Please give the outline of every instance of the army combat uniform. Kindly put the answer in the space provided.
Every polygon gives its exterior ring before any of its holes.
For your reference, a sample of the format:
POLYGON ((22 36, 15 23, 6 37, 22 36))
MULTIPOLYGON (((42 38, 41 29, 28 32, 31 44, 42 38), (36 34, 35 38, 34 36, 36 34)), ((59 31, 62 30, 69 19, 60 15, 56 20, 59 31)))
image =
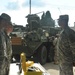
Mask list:
POLYGON ((7 50, 6 48, 7 58, 7 69, 9 73, 9 71, 11 60, 12 52, 12 48, 10 38, 6 33, 5 31, 5 33, 6 45, 7 50))
POLYGON ((54 64, 58 64, 58 60, 57 49, 57 44, 58 38, 56 36, 53 42, 54 48, 54 64))
POLYGON ((8 35, 3 31, 1 31, 0 34, 0 75, 8 75, 10 66, 11 59, 12 51, 10 40, 8 35))
POLYGON ((7 60, 7 56, 6 49, 6 44, 5 35, 3 31, 1 31, 0 34, 0 75, 6 75, 6 69, 7 65, 6 67, 7 62, 6 64, 7 60))
POLYGON ((73 63, 75 60, 75 32, 71 29, 68 27, 64 29, 60 34, 60 37, 59 35, 57 46, 58 44, 57 48, 59 57, 59 62, 60 74, 58 75, 73 75, 73 63))

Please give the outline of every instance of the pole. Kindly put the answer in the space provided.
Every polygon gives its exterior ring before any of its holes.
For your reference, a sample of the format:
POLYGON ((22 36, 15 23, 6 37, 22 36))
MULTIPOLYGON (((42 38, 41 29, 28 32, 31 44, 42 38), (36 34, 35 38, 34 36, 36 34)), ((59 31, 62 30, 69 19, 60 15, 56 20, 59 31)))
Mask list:
POLYGON ((31 14, 31 0, 29 0, 29 14, 31 14))

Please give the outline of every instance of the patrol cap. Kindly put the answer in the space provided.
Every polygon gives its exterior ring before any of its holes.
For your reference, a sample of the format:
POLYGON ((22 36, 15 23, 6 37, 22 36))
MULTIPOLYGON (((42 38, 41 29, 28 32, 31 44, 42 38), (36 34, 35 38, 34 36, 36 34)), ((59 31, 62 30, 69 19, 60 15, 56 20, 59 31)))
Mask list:
POLYGON ((0 17, 10 23, 10 25, 12 25, 11 21, 11 17, 7 14, 6 13, 2 13, 0 17))
POLYGON ((58 20, 59 20, 67 21, 68 23, 69 17, 68 15, 60 15, 58 20))

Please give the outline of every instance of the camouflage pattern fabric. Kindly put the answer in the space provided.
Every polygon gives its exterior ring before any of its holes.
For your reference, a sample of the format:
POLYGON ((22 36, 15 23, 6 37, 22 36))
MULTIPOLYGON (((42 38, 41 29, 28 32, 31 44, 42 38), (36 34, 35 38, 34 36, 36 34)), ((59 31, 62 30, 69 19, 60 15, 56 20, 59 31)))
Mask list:
POLYGON ((65 28, 60 34, 57 45, 58 54, 59 58, 59 62, 60 74, 58 75, 73 75, 73 63, 75 59, 74 56, 75 58, 75 32, 71 29, 68 27, 69 28, 65 28))
POLYGON ((6 51, 6 43, 4 35, 4 34, 1 30, 0 35, 0 75, 5 75, 6 73, 6 56, 7 58, 6 51))
POLYGON ((7 46, 6 45, 7 49, 6 53, 7 51, 7 56, 8 60, 10 60, 11 62, 12 50, 11 42, 10 38, 6 33, 5 31, 6 44, 7 46))
POLYGON ((53 42, 54 48, 54 64, 58 64, 58 59, 57 48, 57 44, 58 38, 56 36, 53 42))
POLYGON ((12 52, 12 48, 10 38, 6 33, 5 31, 5 33, 6 45, 7 50, 6 48, 7 60, 7 71, 9 71, 11 60, 12 52))
POLYGON ((11 52, 11 47, 10 40, 8 36, 5 35, 7 34, 3 31, 1 31, 0 34, 0 75, 7 75, 9 73, 7 73, 9 70, 11 58, 12 50, 11 52))

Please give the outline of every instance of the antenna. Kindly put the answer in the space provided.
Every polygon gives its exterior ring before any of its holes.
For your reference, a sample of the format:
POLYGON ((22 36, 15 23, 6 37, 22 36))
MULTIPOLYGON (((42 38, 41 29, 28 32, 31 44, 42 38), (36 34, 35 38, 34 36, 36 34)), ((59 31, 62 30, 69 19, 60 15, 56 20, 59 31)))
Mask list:
POLYGON ((39 12, 34 14, 39 14, 45 12, 43 11, 39 12))
POLYGON ((58 9, 61 15, 61 13, 60 8, 58 8, 58 9))

